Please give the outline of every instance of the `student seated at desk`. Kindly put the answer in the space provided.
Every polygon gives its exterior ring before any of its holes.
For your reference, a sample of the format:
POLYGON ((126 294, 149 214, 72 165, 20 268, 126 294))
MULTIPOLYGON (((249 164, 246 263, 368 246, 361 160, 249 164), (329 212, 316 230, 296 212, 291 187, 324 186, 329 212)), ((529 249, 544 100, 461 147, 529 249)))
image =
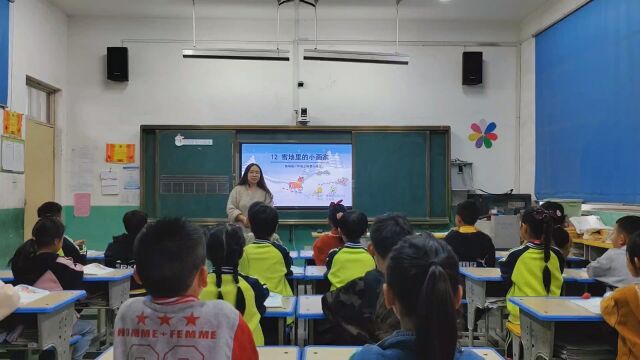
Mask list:
POLYGON ((249 207, 248 215, 252 233, 256 236, 256 241, 245 246, 244 252, 239 264, 239 269, 241 273, 258 279, 267 286, 270 291, 285 296, 293 296, 293 292, 286 278, 294 273, 291 272, 292 261, 289 251, 283 246, 266 239, 270 239, 276 231, 279 221, 279 216, 276 209, 262 202, 256 202, 249 207))
POLYGON ((2 320, 12 313, 19 305, 20 299, 18 294, 15 290, 12 285, 5 284, 0 280, 0 320, 2 320))
MULTIPOLYGON (((65 228, 58 218, 51 217, 43 217, 37 221, 32 231, 32 238, 19 247, 10 261, 11 268, 15 279, 15 284, 24 284, 51 291, 74 290, 83 290, 83 268, 81 264, 74 263, 72 259, 59 256, 58 253, 62 246, 65 228)), ((93 338, 97 333, 96 329, 90 321, 84 320, 77 320, 72 329, 72 336, 81 336, 81 340, 73 347, 72 358, 78 360, 82 359, 87 350, 93 338)))
MULTIPOLYGON (((79 240, 73 241, 72 239, 65 235, 63 241, 62 247, 59 252, 59 255, 68 258, 72 258, 74 262, 85 266, 87 263, 85 240, 79 240), (81 252, 80 248, 84 249, 81 252)), ((62 221, 62 207, 59 203, 50 201, 42 204, 37 210, 37 215, 39 219, 46 217, 52 217, 62 221)))
POLYGON ((121 306, 115 321, 114 359, 141 359, 150 356, 166 359, 192 359, 205 357, 209 359, 259 359, 251 331, 239 312, 226 302, 218 300, 203 302, 198 299, 203 289, 207 286, 206 249, 203 230, 181 218, 161 219, 147 227, 137 239, 134 254, 136 265, 135 275, 148 291, 150 297, 130 299, 121 306))
POLYGON ((631 284, 640 283, 640 279, 637 279, 632 276, 627 266, 627 244, 631 236, 640 230, 640 217, 636 216, 625 216, 617 220, 613 231, 610 236, 613 243, 614 248, 609 250, 599 258, 587 266, 587 272, 589 276, 597 280, 615 287, 623 287, 631 284))
POLYGON ((529 208, 523 213, 520 231, 521 237, 526 243, 518 248, 511 250, 507 256, 499 262, 501 272, 511 283, 511 287, 507 295, 507 306, 510 323, 520 324, 519 308, 508 301, 512 297, 541 296, 560 296, 563 283, 563 273, 565 265, 564 258, 560 251, 551 245, 554 225, 554 217, 558 217, 559 213, 547 211, 541 208, 529 208))
POLYGON ((349 282, 357 278, 364 276, 367 272, 375 269, 376 265, 374 259, 360 242, 361 237, 367 233, 368 219, 366 215, 358 211, 353 210, 345 213, 338 217, 338 227, 345 243, 344 247, 340 249, 335 249, 330 252, 327 261, 327 277, 331 285, 331 291, 335 290, 345 285, 349 282))
MULTIPOLYGON (((618 289, 609 296, 604 298, 601 303, 601 312, 604 319, 608 324, 616 329, 618 333, 618 352, 617 359, 621 360, 634 359, 640 359, 640 284, 633 284, 618 289)), ((636 232, 631 238, 626 247, 627 257, 627 264, 629 272, 636 278, 640 278, 640 232, 636 232)))
POLYGON ((541 206, 542 209, 555 213, 557 216, 553 217, 553 222, 554 226, 552 235, 553 245, 554 246, 561 251, 565 259, 567 259, 571 252, 572 246, 572 241, 569 234, 565 229, 566 219, 565 211, 563 205, 559 203, 551 201, 546 201, 541 206))
POLYGON ((475 226, 480 216, 480 208, 473 200, 467 200, 457 205, 455 221, 458 230, 453 230, 446 235, 444 241, 449 244, 458 257, 460 262, 460 267, 495 267, 496 260, 495 247, 491 238, 486 234, 478 230, 475 226))
POLYGON ((200 299, 205 301, 212 300, 223 300, 234 306, 242 315, 253 333, 254 341, 257 346, 263 346, 265 342, 260 320, 266 309, 264 304, 269 295, 269 290, 256 279, 239 273, 238 269, 239 261, 243 254, 245 243, 243 231, 238 225, 221 225, 212 229, 207 240, 207 257, 213 266, 213 273, 208 275, 208 284, 201 294, 200 299))
MULTIPOLYGON (((133 253, 134 241, 138 235, 146 225, 148 220, 147 214, 138 210, 133 210, 126 213, 123 217, 123 222, 126 233, 113 237, 113 240, 107 247, 104 254, 105 258, 105 264, 107 267, 121 269, 135 269, 135 263, 133 253)), ((133 279, 130 283, 131 292, 130 296, 143 296, 146 294, 143 287, 133 279)))
POLYGON ((374 256, 377 268, 368 272, 362 277, 353 280, 342 287, 324 295, 322 299, 323 311, 331 323, 331 335, 337 339, 333 343, 348 345, 360 345, 378 342, 400 328, 400 323, 393 311, 385 306, 382 291, 386 269, 386 260, 392 249, 405 237, 413 234, 413 230, 407 218, 400 214, 387 214, 376 218, 371 228, 369 250, 374 256))
POLYGON ((342 200, 337 202, 333 202, 329 205, 328 216, 328 222, 331 227, 331 231, 327 234, 321 236, 313 243, 313 258, 317 266, 325 266, 330 251, 334 249, 341 248, 344 246, 344 242, 338 228, 338 220, 337 218, 338 214, 343 214, 347 212, 346 206, 342 205, 342 200))
POLYGON ((383 289, 386 306, 392 309, 400 320, 401 329, 375 345, 368 345, 352 356, 351 360, 394 359, 457 359, 482 359, 477 353, 460 350, 457 345, 458 337, 456 319, 463 292, 459 282, 459 266, 457 257, 452 250, 445 242, 436 239, 430 234, 409 236, 403 240, 392 250, 387 262, 386 283, 383 289))

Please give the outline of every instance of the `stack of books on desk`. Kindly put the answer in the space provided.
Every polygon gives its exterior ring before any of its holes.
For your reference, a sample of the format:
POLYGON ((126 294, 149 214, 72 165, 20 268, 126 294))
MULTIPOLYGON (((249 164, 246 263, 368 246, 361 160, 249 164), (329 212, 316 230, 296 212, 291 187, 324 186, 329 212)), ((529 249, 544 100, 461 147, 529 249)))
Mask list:
POLYGON ((615 351, 608 345, 593 340, 593 338, 578 335, 574 335, 568 336, 564 336, 556 342, 554 352, 554 357, 566 360, 615 360, 616 358, 615 351))

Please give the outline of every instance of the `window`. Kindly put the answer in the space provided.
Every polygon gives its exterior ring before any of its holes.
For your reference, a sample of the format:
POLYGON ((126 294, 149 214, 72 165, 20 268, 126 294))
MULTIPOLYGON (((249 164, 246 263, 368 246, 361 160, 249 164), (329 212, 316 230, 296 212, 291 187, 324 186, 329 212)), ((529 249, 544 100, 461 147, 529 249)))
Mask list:
POLYGON ((27 76, 26 82, 28 93, 28 111, 27 115, 29 119, 52 125, 55 123, 55 96, 59 89, 31 77, 27 76))

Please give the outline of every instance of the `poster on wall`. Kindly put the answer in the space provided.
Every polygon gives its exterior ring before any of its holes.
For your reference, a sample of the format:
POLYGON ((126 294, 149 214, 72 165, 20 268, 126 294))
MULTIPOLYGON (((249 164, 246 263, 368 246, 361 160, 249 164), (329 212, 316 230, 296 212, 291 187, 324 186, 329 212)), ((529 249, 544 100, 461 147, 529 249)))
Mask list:
POLYGON ((3 112, 3 131, 2 135, 22 139, 23 114, 5 109, 3 112))
POLYGON ((74 216, 79 217, 86 217, 90 216, 91 202, 91 193, 73 193, 74 209, 74 216))
POLYGON ((135 144, 106 144, 106 163, 123 164, 130 164, 135 162, 135 144))
POLYGON ((25 154, 24 150, 25 144, 23 140, 2 136, 0 139, 0 170, 5 172, 24 173, 24 158, 25 154))

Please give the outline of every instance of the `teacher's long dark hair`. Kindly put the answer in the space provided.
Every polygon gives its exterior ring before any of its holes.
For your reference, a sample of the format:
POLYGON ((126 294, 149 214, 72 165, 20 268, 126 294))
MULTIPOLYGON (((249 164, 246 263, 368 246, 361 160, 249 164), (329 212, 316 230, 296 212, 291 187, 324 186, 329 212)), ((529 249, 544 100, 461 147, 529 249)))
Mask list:
POLYGON ((256 163, 251 163, 246 167, 240 180, 237 185, 248 185, 249 183, 248 177, 250 169, 254 166, 256 166, 260 171, 260 178, 257 184, 258 188, 259 188, 265 191, 268 195, 268 196, 273 197, 273 195, 266 184, 263 171, 261 167, 256 163))
POLYGON ((401 315, 411 320, 415 325, 417 359, 444 360, 450 360, 454 358, 457 346, 458 336, 456 322, 457 298, 459 289, 458 264, 458 258, 449 246, 443 241, 437 240, 430 234, 408 236, 402 240, 390 253, 387 268, 387 285, 400 306, 401 315))

